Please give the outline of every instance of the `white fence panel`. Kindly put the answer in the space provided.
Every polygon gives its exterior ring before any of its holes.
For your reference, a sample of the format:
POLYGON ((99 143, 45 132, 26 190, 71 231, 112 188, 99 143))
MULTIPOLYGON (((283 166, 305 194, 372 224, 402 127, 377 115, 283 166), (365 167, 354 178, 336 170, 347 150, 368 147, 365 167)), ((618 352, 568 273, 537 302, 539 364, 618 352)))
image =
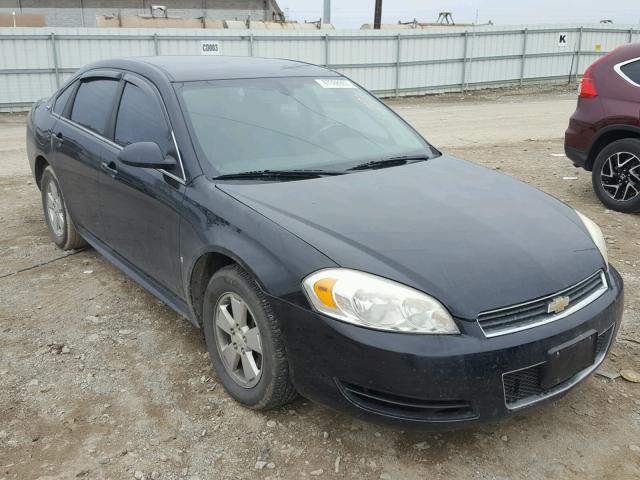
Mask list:
POLYGON ((637 26, 581 25, 452 27, 421 30, 282 31, 268 30, 154 29, 45 28, 0 28, 0 111, 25 110, 37 99, 50 95, 83 65, 105 58, 157 55, 200 55, 202 40, 218 41, 222 55, 256 56, 286 58, 327 66, 348 76, 380 96, 410 95, 481 88, 491 86, 545 81, 574 82, 593 61, 620 45, 640 39, 637 26))

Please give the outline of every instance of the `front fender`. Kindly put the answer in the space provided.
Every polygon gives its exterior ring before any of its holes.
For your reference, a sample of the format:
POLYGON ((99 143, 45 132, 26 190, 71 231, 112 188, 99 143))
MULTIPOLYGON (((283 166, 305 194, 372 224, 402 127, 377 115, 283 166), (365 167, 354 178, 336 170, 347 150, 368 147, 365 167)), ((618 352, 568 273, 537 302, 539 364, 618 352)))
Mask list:
POLYGON ((237 263, 250 273, 264 291, 271 296, 283 298, 295 303, 304 303, 301 287, 301 280, 310 273, 319 269, 337 266, 334 262, 310 245, 264 216, 217 188, 214 183, 200 175, 186 188, 180 232, 180 251, 184 291, 195 318, 195 310, 190 294, 193 271, 200 258, 211 253, 222 255, 237 263))

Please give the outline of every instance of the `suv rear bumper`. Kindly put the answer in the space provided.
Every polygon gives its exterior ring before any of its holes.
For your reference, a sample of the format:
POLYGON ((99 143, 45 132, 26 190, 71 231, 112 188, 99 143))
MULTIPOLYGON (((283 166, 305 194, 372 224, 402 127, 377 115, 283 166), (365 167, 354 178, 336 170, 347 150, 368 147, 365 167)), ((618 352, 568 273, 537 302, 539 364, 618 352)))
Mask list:
POLYGON ((564 149, 566 155, 573 163, 575 167, 583 168, 587 169, 586 164, 587 166, 588 152, 582 151, 576 148, 570 146, 565 143, 564 149))
POLYGON ((578 113, 578 109, 570 119, 568 127, 565 132, 564 139, 564 148, 566 156, 573 162, 574 166, 589 170, 590 168, 588 160, 590 148, 595 132, 592 125, 584 122, 575 118, 578 113))
POLYGON ((594 97, 592 98, 578 98, 576 109, 569 119, 569 123, 565 133, 564 139, 565 153, 575 166, 590 170, 591 166, 590 151, 599 129, 599 122, 604 118, 605 114, 603 109, 601 97, 594 97))

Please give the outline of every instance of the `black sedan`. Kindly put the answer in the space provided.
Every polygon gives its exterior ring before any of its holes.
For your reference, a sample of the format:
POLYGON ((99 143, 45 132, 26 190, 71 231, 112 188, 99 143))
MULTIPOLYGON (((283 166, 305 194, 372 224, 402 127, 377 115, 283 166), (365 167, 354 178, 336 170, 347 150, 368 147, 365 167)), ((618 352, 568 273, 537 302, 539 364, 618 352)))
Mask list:
POLYGON ((53 96, 36 104, 28 117, 27 149, 52 239, 63 250, 90 245, 160 299, 203 330, 211 360, 221 382, 233 398, 253 409, 268 409, 288 403, 297 393, 363 418, 432 428, 457 426, 502 417, 561 395, 597 369, 613 343, 622 315, 623 280, 609 264, 603 234, 594 223, 565 204, 512 178, 439 152, 391 110, 359 86, 336 72, 300 62, 255 58, 151 57, 98 62, 82 69, 53 96))

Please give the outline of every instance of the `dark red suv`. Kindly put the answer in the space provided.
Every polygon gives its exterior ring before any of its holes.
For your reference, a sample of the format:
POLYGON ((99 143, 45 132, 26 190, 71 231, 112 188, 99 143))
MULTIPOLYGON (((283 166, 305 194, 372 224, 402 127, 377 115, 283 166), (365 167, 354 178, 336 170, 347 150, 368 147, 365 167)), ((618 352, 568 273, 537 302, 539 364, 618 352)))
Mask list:
POLYGON ((640 44, 630 44, 618 48, 600 58, 588 67, 581 81, 577 107, 571 118, 565 134, 565 153, 576 165, 592 172, 592 181, 595 192, 604 205, 611 209, 627 213, 640 212, 640 44))

